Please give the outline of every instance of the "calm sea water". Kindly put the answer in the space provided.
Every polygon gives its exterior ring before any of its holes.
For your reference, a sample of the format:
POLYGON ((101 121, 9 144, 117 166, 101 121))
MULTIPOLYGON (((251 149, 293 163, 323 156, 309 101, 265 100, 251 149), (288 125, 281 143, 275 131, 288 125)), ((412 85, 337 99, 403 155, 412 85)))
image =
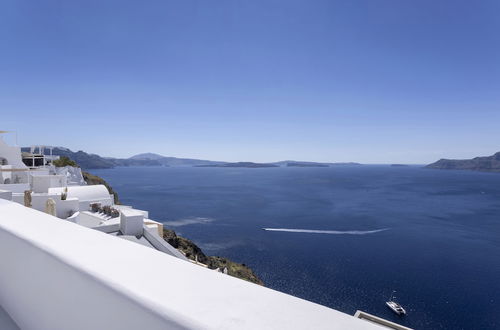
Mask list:
POLYGON ((359 309, 417 329, 500 329, 500 174, 433 170, 415 167, 365 166, 340 166, 329 168, 187 168, 141 167, 91 171, 107 180, 117 191, 123 203, 150 211, 150 217, 164 223, 202 247, 207 254, 224 256, 248 265, 262 278, 266 286, 352 314, 359 309), (394 289, 398 300, 409 311, 406 317, 397 317, 384 305, 394 289), (348 233, 325 233, 266 231, 261 228, 278 228, 335 231, 348 233))

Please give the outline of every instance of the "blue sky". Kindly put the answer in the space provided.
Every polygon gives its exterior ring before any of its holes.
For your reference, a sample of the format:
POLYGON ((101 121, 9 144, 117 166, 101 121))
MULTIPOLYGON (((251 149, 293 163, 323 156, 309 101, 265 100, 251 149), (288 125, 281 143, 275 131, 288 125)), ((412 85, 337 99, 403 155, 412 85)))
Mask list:
POLYGON ((297 1, 293 0, 199 1, 49 1, 4 0, 0 4, 0 129, 17 129, 20 144, 61 145, 106 156, 127 157, 140 152, 154 152, 166 155, 232 161, 274 161, 286 159, 321 161, 355 161, 367 163, 428 163, 440 158, 463 158, 491 154, 500 150, 500 1, 418 0, 297 1))

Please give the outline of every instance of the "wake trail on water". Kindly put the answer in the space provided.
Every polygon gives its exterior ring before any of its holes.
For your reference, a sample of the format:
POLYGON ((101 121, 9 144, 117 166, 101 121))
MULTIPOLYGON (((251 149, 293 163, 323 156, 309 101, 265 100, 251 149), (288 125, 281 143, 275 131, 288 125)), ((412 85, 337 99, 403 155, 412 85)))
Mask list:
POLYGON ((372 234, 384 231, 389 230, 389 228, 378 229, 374 230, 363 231, 359 230, 339 231, 333 230, 320 230, 298 229, 276 228, 262 228, 263 230, 268 231, 288 232, 299 233, 306 233, 323 234, 346 235, 363 235, 372 234))

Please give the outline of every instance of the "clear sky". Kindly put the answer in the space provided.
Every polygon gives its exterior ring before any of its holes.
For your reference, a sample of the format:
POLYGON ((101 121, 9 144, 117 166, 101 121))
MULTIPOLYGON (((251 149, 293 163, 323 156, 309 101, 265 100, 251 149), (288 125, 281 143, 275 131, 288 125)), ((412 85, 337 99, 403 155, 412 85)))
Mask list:
POLYGON ((294 0, 134 1, 2 0, 0 4, 0 128, 17 130, 20 144, 58 145, 108 156, 126 157, 143 152, 154 152, 166 155, 232 161, 274 161, 288 159, 318 161, 355 161, 367 163, 428 163, 440 158, 464 158, 500 152, 500 0, 352 0, 334 1, 294 0))

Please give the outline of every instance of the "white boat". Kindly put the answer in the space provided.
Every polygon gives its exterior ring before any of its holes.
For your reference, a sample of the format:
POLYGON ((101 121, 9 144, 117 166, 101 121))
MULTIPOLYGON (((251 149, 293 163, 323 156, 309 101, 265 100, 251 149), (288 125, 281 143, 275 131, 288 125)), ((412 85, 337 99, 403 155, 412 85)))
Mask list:
POLYGON ((392 294, 390 299, 386 303, 387 306, 394 312, 399 315, 406 315, 406 311, 400 304, 395 301, 394 292, 396 291, 393 291, 393 294, 392 294))

